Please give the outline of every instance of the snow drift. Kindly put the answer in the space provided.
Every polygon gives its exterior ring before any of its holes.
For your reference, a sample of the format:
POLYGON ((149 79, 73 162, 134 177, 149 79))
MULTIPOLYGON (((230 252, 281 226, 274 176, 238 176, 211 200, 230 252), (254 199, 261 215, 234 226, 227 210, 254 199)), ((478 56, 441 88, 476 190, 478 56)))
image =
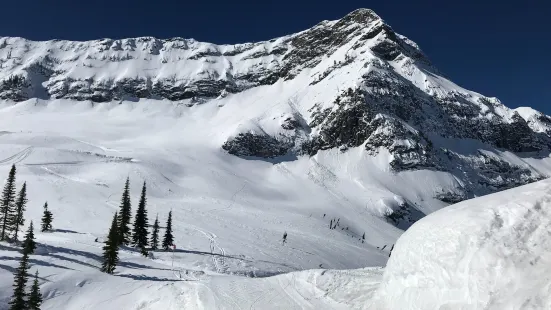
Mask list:
POLYGON ((475 199, 445 208, 426 217, 415 224, 401 236, 387 265, 375 304, 367 308, 381 309, 551 309, 551 180, 546 180, 534 184, 475 199))

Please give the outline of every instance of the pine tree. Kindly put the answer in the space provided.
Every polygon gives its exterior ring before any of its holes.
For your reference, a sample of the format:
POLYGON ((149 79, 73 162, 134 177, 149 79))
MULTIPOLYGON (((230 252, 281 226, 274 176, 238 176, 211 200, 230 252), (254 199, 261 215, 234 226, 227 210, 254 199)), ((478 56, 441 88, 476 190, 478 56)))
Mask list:
POLYGON ((364 231, 362 238, 362 243, 366 242, 365 241, 365 233, 364 231))
POLYGON ((29 296, 26 309, 33 310, 39 310, 43 300, 38 281, 38 271, 36 271, 32 287, 29 296))
POLYGON ((20 262, 19 266, 15 272, 13 287, 14 287, 13 294, 9 303, 10 307, 9 310, 26 310, 26 303, 25 299, 27 295, 25 290, 25 286, 28 280, 28 276, 27 271, 29 269, 28 262, 28 253, 23 251, 23 255, 20 262))
POLYGON ((48 205, 47 201, 44 205, 44 210, 42 220, 42 227, 41 231, 44 232, 52 230, 52 225, 51 225, 53 218, 53 214, 48 209, 48 205))
POLYGON ((26 181, 22 187, 19 193, 15 202, 15 214, 12 225, 12 228, 14 232, 13 238, 14 242, 17 242, 18 238, 19 227, 24 225, 24 217, 23 215, 26 208, 26 205, 28 201, 26 193, 26 181))
POLYGON ((121 200, 119 213, 118 218, 119 240, 119 245, 128 245, 130 242, 131 234, 131 230, 129 226, 131 217, 131 209, 130 188, 129 178, 127 178, 121 200))
POLYGON ((155 250, 154 251, 158 249, 159 242, 158 238, 159 228, 158 216, 157 214, 153 227, 152 236, 150 242, 151 246, 151 250, 155 250))
POLYGON ((148 223, 146 205, 146 182, 144 182, 139 203, 138 206, 136 216, 134 222, 133 234, 132 239, 134 246, 138 247, 143 255, 147 257, 147 253, 144 248, 148 245, 148 239, 147 237, 148 233, 147 226, 148 228, 148 223))
POLYGON ((170 210, 167 221, 165 234, 163 239, 162 246, 164 250, 168 250, 170 246, 172 246, 174 239, 172 233, 172 213, 170 210))
POLYGON ((16 168, 14 164, 12 166, 2 192, 2 196, 0 202, 0 241, 4 240, 8 237, 8 233, 11 225, 14 221, 14 208, 16 188, 15 189, 16 168))
POLYGON ((35 249, 36 249, 36 243, 34 239, 33 222, 31 221, 23 242, 23 252, 25 252, 28 254, 33 254, 35 249))
POLYGON ((110 274, 112 274, 114 271, 118 262, 118 248, 119 244, 118 239, 119 235, 117 227, 117 213, 115 213, 111 226, 109 230, 107 240, 103 249, 103 258, 104 260, 102 264, 101 271, 110 274))

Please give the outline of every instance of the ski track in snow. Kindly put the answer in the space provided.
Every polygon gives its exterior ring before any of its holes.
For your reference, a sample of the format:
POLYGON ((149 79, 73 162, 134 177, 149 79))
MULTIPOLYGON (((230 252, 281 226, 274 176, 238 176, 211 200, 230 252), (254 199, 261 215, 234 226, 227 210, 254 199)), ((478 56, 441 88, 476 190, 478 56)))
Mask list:
POLYGON ((10 165, 19 163, 26 159, 26 158, 30 156, 33 151, 33 147, 29 146, 23 150, 13 155, 2 160, 0 160, 0 165, 10 165))
POLYGON ((189 227, 199 232, 205 236, 209 241, 211 256, 212 261, 217 273, 225 274, 228 270, 225 259, 226 253, 224 249, 218 245, 216 240, 217 236, 211 232, 207 232, 195 227, 189 227))

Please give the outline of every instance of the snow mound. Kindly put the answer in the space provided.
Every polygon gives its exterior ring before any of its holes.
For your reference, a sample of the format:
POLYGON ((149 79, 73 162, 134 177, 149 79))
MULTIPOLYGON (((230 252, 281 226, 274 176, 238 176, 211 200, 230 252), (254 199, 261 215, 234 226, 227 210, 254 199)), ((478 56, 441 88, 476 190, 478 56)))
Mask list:
POLYGON ((551 241, 550 234, 551 180, 540 182, 495 194, 463 202, 441 210, 430 215, 413 225, 398 241, 386 268, 373 309, 551 309, 551 241))

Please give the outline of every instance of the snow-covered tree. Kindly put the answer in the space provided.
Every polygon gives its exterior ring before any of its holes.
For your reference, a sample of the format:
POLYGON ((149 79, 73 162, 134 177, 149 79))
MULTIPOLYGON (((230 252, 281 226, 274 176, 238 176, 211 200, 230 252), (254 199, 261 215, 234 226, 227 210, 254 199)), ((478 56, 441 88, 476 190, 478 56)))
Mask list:
POLYGON ((174 240, 172 232, 172 211, 170 211, 168 217, 167 221, 166 226, 165 234, 163 239, 162 246, 164 250, 168 250, 172 245, 174 240))
POLYGON ((48 209, 48 205, 47 201, 44 205, 44 210, 42 220, 42 228, 41 230, 42 232, 51 231, 52 229, 53 214, 48 209))
POLYGON ((43 300, 38 281, 38 271, 36 271, 34 278, 33 284, 30 291, 29 298, 27 304, 27 308, 25 309, 32 310, 39 310, 43 300))
POLYGON ((117 227, 117 213, 115 213, 112 222, 111 226, 109 230, 107 240, 103 248, 103 261, 101 271, 110 274, 112 274, 114 271, 118 262, 118 251, 119 243, 118 241, 119 235, 117 227))
POLYGON ((28 201, 26 191, 26 181, 22 187, 15 201, 15 209, 12 226, 13 232, 13 239, 16 243, 18 239, 18 234, 20 226, 24 225, 24 212, 26 208, 26 205, 28 201))
POLYGON ((23 252, 25 252, 29 254, 33 254, 35 249, 36 249, 36 243, 34 239, 33 222, 31 221, 23 242, 23 252))
POLYGON ((130 243, 131 235, 131 227, 130 229, 131 212, 130 185, 129 176, 126 181, 121 200, 119 213, 118 214, 118 219, 119 245, 127 245, 130 243))
POLYGON ((153 227, 152 236, 150 241, 151 249, 152 250, 156 250, 158 249, 159 241, 159 235, 158 237, 159 231, 159 227, 158 216, 157 214, 153 227))
POLYGON ((146 206, 146 182, 144 182, 138 206, 134 222, 133 234, 132 237, 133 245, 139 248, 144 256, 147 256, 147 251, 144 251, 148 244, 148 222, 146 206))
POLYGON ((11 225, 14 221, 14 208, 16 189, 15 181, 16 177, 16 169, 15 165, 12 165, 7 179, 2 192, 2 196, 0 200, 0 240, 6 240, 10 231, 11 225))
POLYGON ((28 253, 24 251, 19 266, 15 271, 13 287, 13 293, 10 300, 9 305, 10 305, 9 310, 26 310, 26 300, 27 294, 25 288, 26 284, 28 280, 28 274, 27 272, 29 268, 28 261, 28 253))

